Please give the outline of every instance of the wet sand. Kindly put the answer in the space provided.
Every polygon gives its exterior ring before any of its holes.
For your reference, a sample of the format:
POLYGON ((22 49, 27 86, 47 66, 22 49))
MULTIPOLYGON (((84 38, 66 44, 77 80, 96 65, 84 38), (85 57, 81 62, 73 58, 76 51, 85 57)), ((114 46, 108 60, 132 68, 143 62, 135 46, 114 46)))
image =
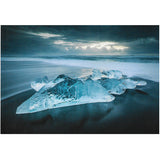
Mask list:
POLYGON ((147 80, 147 85, 139 87, 133 90, 128 90, 122 95, 116 97, 115 101, 108 103, 99 103, 80 105, 61 108, 52 109, 35 113, 29 114, 16 115, 16 109, 19 105, 30 97, 36 91, 30 90, 4 100, 1 103, 1 132, 4 133, 62 133, 103 133, 115 133, 113 134, 122 133, 159 133, 159 83, 147 80))

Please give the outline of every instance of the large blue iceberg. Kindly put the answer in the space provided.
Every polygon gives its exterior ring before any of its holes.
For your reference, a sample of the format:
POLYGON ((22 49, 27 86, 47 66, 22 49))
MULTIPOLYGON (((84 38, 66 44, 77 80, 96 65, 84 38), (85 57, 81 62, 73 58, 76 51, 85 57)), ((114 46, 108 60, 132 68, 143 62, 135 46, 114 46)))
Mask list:
POLYGON ((35 81, 31 83, 31 87, 38 92, 36 92, 36 93, 27 100, 20 105, 17 109, 16 114, 20 114, 31 113, 40 111, 53 108, 64 107, 69 106, 89 103, 106 102, 110 102, 114 100, 115 99, 115 95, 119 95, 123 94, 126 90, 127 89, 133 89, 138 85, 146 85, 146 81, 137 81, 127 78, 121 72, 116 70, 106 71, 93 70, 93 74, 86 77, 76 78, 71 78, 65 75, 60 75, 54 80, 50 81, 49 82, 47 77, 42 78, 35 81))

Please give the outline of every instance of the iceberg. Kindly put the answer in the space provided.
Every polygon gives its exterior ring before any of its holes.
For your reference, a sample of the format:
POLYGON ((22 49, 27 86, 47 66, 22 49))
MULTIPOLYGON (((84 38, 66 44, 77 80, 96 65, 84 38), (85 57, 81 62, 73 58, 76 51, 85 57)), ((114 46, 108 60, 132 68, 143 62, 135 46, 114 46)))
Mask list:
POLYGON ((110 102, 114 100, 115 99, 115 95, 119 95, 123 94, 126 90, 127 89, 133 89, 138 85, 146 85, 145 81, 135 81, 131 79, 127 78, 124 77, 120 71, 113 71, 113 70, 105 72, 106 71, 93 70, 93 74, 89 76, 82 79, 83 78, 71 78, 68 76, 63 74, 58 76, 55 80, 50 81, 49 82, 47 77, 42 78, 35 81, 31 83, 32 88, 36 90, 37 92, 27 100, 20 105, 16 110, 16 114, 20 114, 31 113, 53 108, 63 107, 82 104, 91 103, 106 102, 110 102))

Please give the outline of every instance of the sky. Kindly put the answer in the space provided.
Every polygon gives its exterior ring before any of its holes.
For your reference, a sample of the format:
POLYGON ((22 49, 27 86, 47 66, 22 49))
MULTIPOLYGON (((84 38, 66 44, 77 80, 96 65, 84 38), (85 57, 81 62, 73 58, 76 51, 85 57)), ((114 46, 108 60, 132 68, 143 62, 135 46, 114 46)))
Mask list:
POLYGON ((159 55, 159 26, 121 26, 115 25, 117 26, 2 26, 1 28, 2 56, 47 56, 70 55, 88 55, 92 56, 105 55, 143 55, 150 56, 159 55))

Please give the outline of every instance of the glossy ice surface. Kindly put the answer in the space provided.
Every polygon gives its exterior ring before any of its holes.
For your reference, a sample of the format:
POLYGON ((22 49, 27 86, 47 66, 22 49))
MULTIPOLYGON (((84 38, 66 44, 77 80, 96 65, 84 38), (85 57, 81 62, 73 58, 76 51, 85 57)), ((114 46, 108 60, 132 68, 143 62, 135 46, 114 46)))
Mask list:
POLYGON ((49 82, 47 77, 42 78, 35 81, 31 83, 31 87, 37 91, 34 95, 20 105, 17 109, 16 113, 18 114, 31 113, 40 111, 53 108, 64 107, 69 106, 89 103, 104 102, 110 102, 114 100, 115 98, 114 94, 115 95, 119 95, 123 94, 126 90, 127 89, 133 89, 138 85, 146 85, 146 81, 135 81, 131 79, 127 78, 121 72, 117 70, 103 71, 93 69, 92 75, 86 77, 76 78, 70 78, 69 76, 65 75, 59 75, 56 79, 49 82))

